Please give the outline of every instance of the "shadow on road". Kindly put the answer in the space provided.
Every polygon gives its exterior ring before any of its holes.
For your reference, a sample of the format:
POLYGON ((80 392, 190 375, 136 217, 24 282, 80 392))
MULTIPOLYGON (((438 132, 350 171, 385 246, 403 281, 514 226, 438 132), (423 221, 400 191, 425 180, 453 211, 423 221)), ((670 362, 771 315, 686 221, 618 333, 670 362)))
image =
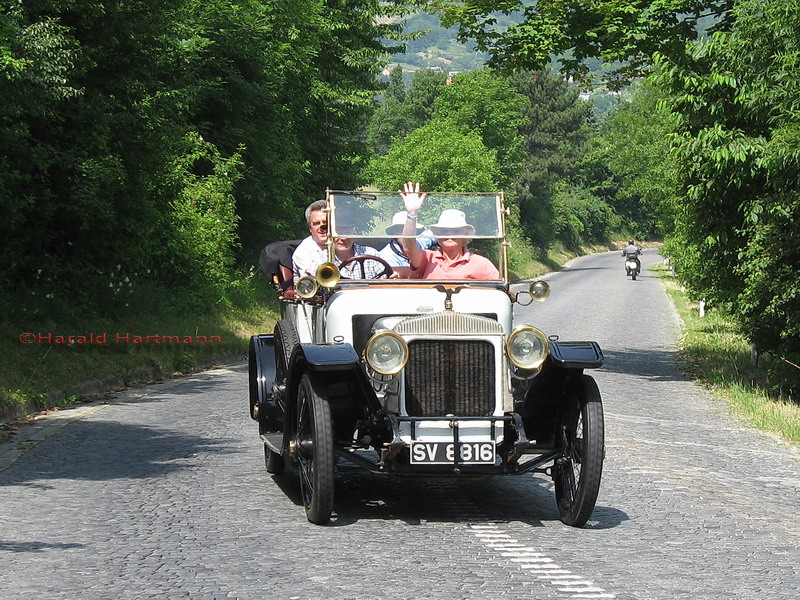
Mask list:
MULTIPOLYGON (((401 521, 410 526, 417 526, 425 522, 470 523, 491 522, 521 522, 534 527, 543 527, 545 522, 560 521, 551 481, 547 478, 529 475, 492 477, 484 479, 427 479, 415 477, 379 476, 339 462, 340 472, 336 480, 335 512, 329 527, 345 527, 364 520, 382 520, 401 521)), ((595 529, 611 529, 629 518, 625 513, 614 508, 597 506, 586 528, 595 529)), ((271 478, 294 505, 302 506, 298 476, 294 469, 288 469, 284 474, 271 478)))
POLYGON ((684 380, 683 376, 678 368, 675 351, 668 349, 653 350, 649 349, 626 349, 610 350, 603 348, 604 359, 603 370, 645 378, 654 381, 675 381, 684 380))
POLYGON ((24 461, 17 461, 0 474, 0 487, 18 485, 43 487, 42 479, 108 480, 126 478, 147 479, 161 477, 172 472, 191 467, 206 459, 202 455, 210 452, 214 454, 236 452, 225 438, 212 438, 189 435, 164 428, 97 420, 74 422, 58 436, 44 440, 26 452, 24 461))
POLYGON ((55 543, 39 542, 35 541, 31 542, 16 542, 0 540, 0 552, 6 551, 15 552, 29 552, 38 553, 53 549, 65 549, 82 548, 86 545, 78 543, 55 543))

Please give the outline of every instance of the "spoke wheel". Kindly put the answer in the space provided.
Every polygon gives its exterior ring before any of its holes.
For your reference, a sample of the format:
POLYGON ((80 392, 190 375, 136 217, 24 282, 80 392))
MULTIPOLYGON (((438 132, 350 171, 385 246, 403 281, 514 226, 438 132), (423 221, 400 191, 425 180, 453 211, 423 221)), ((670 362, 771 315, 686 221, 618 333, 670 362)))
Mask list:
POLYGON ((295 449, 301 488, 301 493, 307 518, 312 523, 323 524, 329 521, 333 509, 334 493, 334 469, 335 465, 332 422, 329 403, 307 373, 304 374, 299 385, 297 397, 297 426, 295 440, 295 449))
MULTIPOLYGON (((277 385, 286 389, 289 363, 294 347, 300 342, 294 325, 291 321, 281 320, 275 326, 274 335, 276 368, 275 373, 275 381, 277 385)), ((273 451, 270 447, 264 444, 265 462, 265 467, 268 473, 275 474, 282 474, 285 469, 285 461, 282 455, 273 451)), ((267 432, 266 423, 259 419, 260 433, 267 432)), ((285 398, 280 398, 278 403, 285 406, 285 398)))
POLYGON ((553 469, 556 499, 561 519, 565 524, 581 528, 588 520, 594 508, 599 490, 604 456, 604 424, 601 397, 596 384, 590 376, 580 375, 571 386, 568 399, 569 404, 562 417, 559 435, 559 444, 563 452, 561 457, 556 460, 553 469))

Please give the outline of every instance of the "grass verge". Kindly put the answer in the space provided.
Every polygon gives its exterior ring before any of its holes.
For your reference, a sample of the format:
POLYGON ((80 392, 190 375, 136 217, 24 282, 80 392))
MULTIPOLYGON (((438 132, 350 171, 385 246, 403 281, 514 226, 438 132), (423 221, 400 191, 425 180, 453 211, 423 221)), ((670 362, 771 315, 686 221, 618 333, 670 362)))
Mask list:
POLYGON ((17 316, 0 325, 0 356, 4 356, 0 379, 0 416, 12 417, 40 410, 66 406, 82 396, 157 380, 194 371, 198 368, 246 357, 249 338, 253 334, 271 332, 278 313, 274 294, 258 273, 239 282, 226 305, 212 309, 186 310, 170 290, 149 290, 150 299, 120 316, 111 318, 96 314, 49 315, 45 313, 17 316))
POLYGON ((680 357, 697 380, 711 389, 713 393, 726 401, 734 414, 758 428, 779 436, 800 447, 800 405, 784 399, 775 397, 769 393, 770 383, 765 375, 767 363, 775 358, 761 355, 755 365, 751 357, 750 343, 736 330, 733 320, 720 310, 707 311, 703 317, 699 317, 699 303, 689 300, 667 266, 660 264, 650 268, 664 281, 666 289, 683 321, 683 333, 680 342, 680 357))
POLYGON ((622 242, 608 242, 604 244, 586 245, 578 249, 568 248, 560 242, 554 243, 544 255, 539 251, 528 248, 519 251, 514 245, 514 241, 512 238, 512 246, 509 252, 510 262, 510 281, 518 281, 534 279, 553 271, 558 271, 571 259, 588 254, 620 249, 622 242))

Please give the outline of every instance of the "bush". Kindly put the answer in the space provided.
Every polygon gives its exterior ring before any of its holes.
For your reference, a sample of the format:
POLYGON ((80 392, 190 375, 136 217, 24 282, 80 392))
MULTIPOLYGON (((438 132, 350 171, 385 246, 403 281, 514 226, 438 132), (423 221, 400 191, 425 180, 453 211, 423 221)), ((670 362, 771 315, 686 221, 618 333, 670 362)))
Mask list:
POLYGON ((214 146, 195 134, 187 137, 187 152, 173 163, 171 176, 181 190, 171 205, 170 224, 175 236, 168 245, 170 256, 165 257, 173 272, 168 275, 194 289, 211 291, 218 297, 224 296, 225 289, 231 284, 233 275, 232 267, 237 246, 236 229, 238 218, 232 193, 235 182, 239 179, 242 164, 240 154, 227 158, 222 157, 214 146))
POLYGON ((565 187, 558 190, 554 195, 552 204, 556 237, 569 247, 576 248, 583 244, 591 244, 605 240, 610 232, 620 227, 620 218, 606 202, 593 195, 587 189, 576 187, 565 187))

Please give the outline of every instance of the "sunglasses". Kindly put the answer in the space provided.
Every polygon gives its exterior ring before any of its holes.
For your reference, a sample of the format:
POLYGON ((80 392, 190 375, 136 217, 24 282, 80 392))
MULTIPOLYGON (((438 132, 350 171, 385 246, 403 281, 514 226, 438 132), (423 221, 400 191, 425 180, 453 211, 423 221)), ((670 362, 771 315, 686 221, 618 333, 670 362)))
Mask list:
POLYGON ((463 228, 436 228, 436 237, 458 236, 465 235, 467 231, 463 228))

